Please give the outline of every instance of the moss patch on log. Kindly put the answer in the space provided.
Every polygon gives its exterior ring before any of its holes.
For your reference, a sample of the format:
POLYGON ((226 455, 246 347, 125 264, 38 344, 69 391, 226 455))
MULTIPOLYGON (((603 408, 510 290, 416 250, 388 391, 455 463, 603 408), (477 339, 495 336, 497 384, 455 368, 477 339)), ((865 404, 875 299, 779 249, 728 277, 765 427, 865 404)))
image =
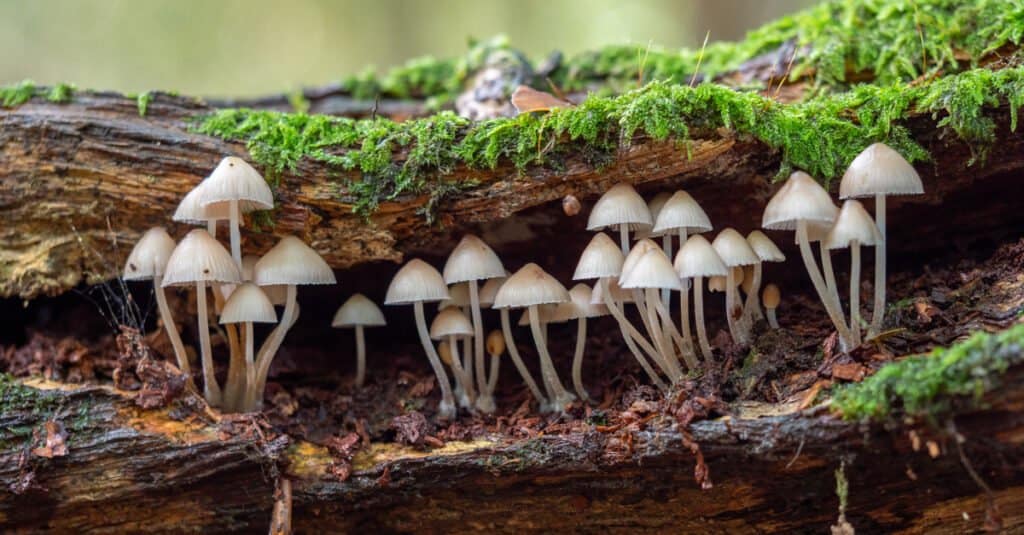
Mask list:
POLYGON ((907 358, 884 366, 876 373, 862 382, 838 389, 833 397, 832 406, 840 411, 845 419, 885 419, 897 412, 904 415, 934 417, 950 411, 956 404, 965 402, 977 403, 985 393, 997 387, 1010 366, 1024 364, 1024 323, 995 334, 981 332, 952 347, 935 349, 931 353, 907 358))
POLYGON ((1011 127, 1016 129, 1018 109, 1024 106, 1024 66, 997 70, 975 69, 922 84, 858 85, 843 93, 819 95, 802 102, 783 104, 754 92, 741 91, 713 83, 692 87, 657 81, 619 96, 592 96, 576 107, 556 109, 544 114, 472 122, 448 112, 400 123, 386 119, 358 120, 317 115, 234 109, 199 118, 195 128, 198 132, 245 143, 252 156, 273 177, 292 169, 304 157, 326 163, 341 175, 357 175, 345 181, 344 199, 360 214, 369 215, 383 202, 405 195, 416 195, 474 187, 472 182, 451 183, 443 179, 458 166, 485 171, 507 163, 521 171, 530 166, 544 166, 557 170, 569 156, 582 154, 589 164, 599 166, 642 135, 655 140, 675 139, 683 151, 694 134, 718 136, 720 128, 760 141, 783 156, 779 177, 798 167, 826 182, 841 174, 850 161, 871 142, 885 141, 913 161, 927 160, 930 156, 910 135, 904 121, 912 114, 931 113, 981 155, 994 140, 996 123, 988 114, 1000 106, 1009 107, 1011 127))

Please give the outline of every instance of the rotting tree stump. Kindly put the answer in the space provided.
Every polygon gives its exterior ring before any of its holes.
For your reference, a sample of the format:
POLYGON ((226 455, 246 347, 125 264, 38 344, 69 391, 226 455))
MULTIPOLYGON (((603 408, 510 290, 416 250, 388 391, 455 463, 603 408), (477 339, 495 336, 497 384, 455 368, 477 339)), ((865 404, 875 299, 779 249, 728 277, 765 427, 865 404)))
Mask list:
POLYGON ((334 459, 323 446, 290 442, 286 436, 263 436, 252 421, 188 412, 181 403, 155 412, 137 409, 132 394, 106 387, 76 387, 38 381, 5 386, 2 425, 16 433, 0 444, 0 523, 5 529, 106 532, 263 531, 269 523, 277 477, 291 480, 293 528, 301 532, 344 532, 359 529, 442 532, 552 530, 617 531, 644 529, 677 532, 823 532, 837 520, 836 470, 841 466, 849 485, 846 514, 861 532, 960 533, 982 529, 987 512, 997 511, 1008 533, 1024 528, 1024 370, 1014 369, 1006 375, 1001 390, 984 400, 983 409, 961 410, 950 417, 963 443, 964 462, 953 435, 923 422, 906 422, 897 428, 840 421, 821 409, 798 411, 792 406, 750 407, 730 416, 694 423, 682 432, 671 418, 652 421, 645 431, 595 432, 519 440, 452 442, 428 452, 387 443, 371 445, 354 455, 349 478, 342 480, 332 468, 334 459), (66 451, 45 452, 32 448, 40 439, 31 435, 47 421, 60 422, 66 451), (702 490, 694 480, 691 441, 698 443, 714 485, 702 490), (966 472, 981 473, 991 490, 986 493, 966 472))

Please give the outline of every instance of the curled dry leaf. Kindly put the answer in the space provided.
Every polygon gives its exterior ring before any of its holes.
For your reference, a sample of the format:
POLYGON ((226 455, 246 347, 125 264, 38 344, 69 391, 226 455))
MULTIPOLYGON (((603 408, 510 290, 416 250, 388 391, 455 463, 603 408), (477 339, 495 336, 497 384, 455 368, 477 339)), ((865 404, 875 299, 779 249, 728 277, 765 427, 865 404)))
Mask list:
POLYGON ((33 454, 39 457, 48 458, 58 457, 66 455, 68 451, 66 444, 67 433, 63 425, 59 422, 53 420, 45 422, 44 427, 46 435, 45 440, 43 445, 32 450, 33 454))

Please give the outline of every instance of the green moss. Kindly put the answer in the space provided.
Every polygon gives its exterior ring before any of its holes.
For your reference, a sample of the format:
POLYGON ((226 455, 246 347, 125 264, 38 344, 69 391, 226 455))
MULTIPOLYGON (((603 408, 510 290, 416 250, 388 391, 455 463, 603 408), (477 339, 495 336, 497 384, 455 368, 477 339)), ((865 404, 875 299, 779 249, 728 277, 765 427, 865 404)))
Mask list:
POLYGON ((49 102, 58 103, 67 103, 71 101, 76 88, 74 84, 58 83, 50 88, 46 98, 49 102))
POLYGON ((16 107, 30 100, 35 94, 36 90, 36 86, 34 82, 30 80, 25 80, 16 84, 0 87, 0 106, 5 107, 16 107))
POLYGON ((856 155, 871 142, 884 141, 913 161, 929 159, 928 153, 912 139, 904 121, 910 112, 931 113, 980 153, 993 142, 995 123, 990 115, 997 106, 1007 106, 1015 128, 1017 111, 1024 103, 1024 66, 996 71, 977 69, 922 84, 858 85, 843 93, 819 95, 802 102, 784 105, 754 92, 745 92, 710 83, 694 87, 657 82, 619 96, 592 96, 577 107, 557 109, 545 114, 472 122, 448 112, 399 123, 385 119, 357 120, 315 115, 234 109, 199 118, 196 131, 246 143, 254 159, 265 167, 271 181, 305 157, 325 163, 330 172, 359 177, 345 182, 342 196, 359 214, 370 215, 380 203, 402 195, 443 194, 475 186, 472 181, 454 182, 444 180, 458 166, 485 171, 507 162, 522 172, 529 166, 545 166, 557 171, 568 156, 581 153, 596 164, 609 160, 617 148, 630 145, 637 136, 677 140, 681 150, 688 150, 688 139, 696 133, 711 134, 721 128, 755 139, 782 153, 781 176, 798 167, 826 182, 839 175, 856 155))
POLYGON ((136 99, 138 111, 140 117, 144 117, 147 113, 148 107, 153 97, 152 92, 146 91, 137 95, 136 99))
POLYGON ((898 411, 902 414, 933 417, 948 411, 958 402, 978 402, 985 393, 999 385, 1001 375, 1011 366, 1024 363, 1024 324, 1020 324, 997 334, 977 333, 968 339, 949 348, 937 349, 928 354, 908 358, 882 367, 877 373, 860 383, 847 386, 838 390, 833 397, 832 406, 840 411, 845 419, 884 419, 898 411))

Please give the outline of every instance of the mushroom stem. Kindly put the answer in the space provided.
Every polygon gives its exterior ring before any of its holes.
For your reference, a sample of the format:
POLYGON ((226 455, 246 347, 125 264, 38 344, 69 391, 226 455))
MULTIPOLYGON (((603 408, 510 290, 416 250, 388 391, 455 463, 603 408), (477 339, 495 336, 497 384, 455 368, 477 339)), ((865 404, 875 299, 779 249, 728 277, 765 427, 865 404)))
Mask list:
POLYGON ((547 405, 548 401, 539 388, 519 354, 517 347, 513 338, 510 325, 509 312, 508 308, 501 308, 500 313, 503 333, 509 355, 530 391, 541 406, 547 405))
POLYGON ((365 359, 365 350, 364 329, 362 325, 358 324, 355 327, 355 336, 357 359, 356 388, 362 388, 365 380, 365 370, 366 366, 365 359))
POLYGON ((278 324, 264 342, 257 355, 257 383, 249 386, 250 406, 252 410, 259 410, 262 404, 262 397, 270 365, 283 340, 285 335, 294 323, 297 307, 297 286, 291 284, 286 286, 286 301, 284 310, 278 324))
MULTIPOLYGON (((680 315, 680 323, 683 337, 688 346, 688 350, 691 354, 695 352, 692 339, 689 317, 689 290, 690 284, 689 280, 685 278, 681 280, 680 315)), ((685 228, 681 228, 678 232, 681 247, 687 240, 687 232, 685 228)))
POLYGON ((245 322, 244 326, 245 352, 245 377, 246 389, 242 394, 244 399, 240 400, 241 405, 240 410, 250 410, 251 408, 248 403, 248 388, 255 383, 256 377, 256 371, 254 359, 254 335, 252 322, 245 322))
POLYGON ((198 324, 200 340, 201 360, 204 382, 204 397, 211 406, 220 406, 222 401, 222 394, 214 373, 214 368, 212 358, 212 351, 209 332, 206 289, 205 281, 196 281, 197 297, 198 324))
POLYGON ((881 331, 884 320, 886 301, 886 253, 887 245, 886 222, 886 199, 884 194, 875 194, 875 221, 882 239, 875 244, 874 300, 872 318, 868 334, 869 337, 877 336, 881 331))
POLYGON ((669 310, 658 302, 655 307, 662 320, 663 329, 667 332, 667 338, 674 341, 679 348, 682 356, 688 368, 692 369, 696 367, 697 363, 692 351, 692 346, 689 340, 683 338, 673 323, 669 310))
POLYGON ((769 325, 774 329, 779 329, 780 327, 777 320, 776 313, 775 309, 766 309, 766 314, 769 325))
POLYGON ((232 257, 240 270, 241 268, 240 231, 239 227, 240 219, 240 214, 239 203, 237 199, 233 199, 229 201, 229 214, 230 244, 232 257))
POLYGON ((241 409, 244 404, 245 374, 245 366, 242 345, 244 341, 240 339, 238 330, 235 324, 228 324, 224 326, 228 341, 229 353, 229 367, 223 396, 225 408, 234 410, 241 409))
POLYGON ((619 224, 620 242, 620 247, 624 255, 628 255, 629 249, 629 229, 627 224, 619 224))
MULTIPOLYGON (((726 276, 726 286, 725 290, 726 296, 726 316, 729 330, 733 340, 738 345, 744 345, 748 342, 735 312, 737 296, 736 298, 735 278, 733 272, 734 270, 730 267, 726 276)), ((741 310, 740 316, 743 315, 741 310)))
POLYGON ((753 275, 750 289, 750 293, 746 296, 745 307, 745 315, 753 321, 764 319, 764 315, 762 311, 760 296, 760 289, 762 282, 763 262, 756 262, 753 268, 753 275))
POLYGON ((559 409, 564 408, 564 405, 574 400, 575 396, 565 390, 558 377, 551 358, 547 348, 546 340, 540 328, 539 316, 539 312, 536 305, 530 305, 528 311, 531 328, 541 361, 542 374, 546 374, 545 378, 546 382, 550 384, 554 395, 552 401, 559 409))
MULTIPOLYGON (((476 279, 468 281, 470 298, 471 312, 471 316, 474 332, 473 340, 474 344, 475 370, 477 390, 479 391, 481 396, 490 396, 487 392, 486 385, 487 377, 484 350, 484 340, 479 300, 478 283, 476 279)), ((470 374, 470 383, 473 383, 473 376, 470 374)), ((470 399, 474 399, 474 394, 470 392, 470 399)))
MULTIPOLYGON (((424 315, 423 301, 415 301, 413 305, 416 324, 419 338, 438 381, 442 395, 442 399, 438 407, 438 417, 442 419, 453 419, 456 414, 456 406, 450 383, 446 373, 433 345, 430 340, 424 315)), ((458 357, 457 353, 453 353, 452 358, 453 364, 458 357)))
POLYGON ((191 384, 191 375, 190 366, 186 351, 166 299, 166 294, 162 285, 162 275, 158 275, 153 278, 154 291, 160 316, 174 351, 178 367, 185 375, 190 377, 188 380, 191 384))
POLYGON ((852 336, 845 323, 844 318, 837 302, 832 299, 831 293, 826 286, 814 260, 808 239, 806 221, 800 220, 797 224, 796 235, 803 261, 817 293, 839 334, 841 350, 845 351, 852 347, 852 336))
MULTIPOLYGON (((826 286, 833 300, 839 307, 840 313, 842 313, 841 305, 837 285, 831 260, 831 252, 826 246, 824 240, 819 242, 819 252, 821 257, 822 267, 822 272, 824 276, 826 286)), ((845 323, 845 315, 843 319, 845 323)))
MULTIPOLYGON (((662 238, 662 248, 664 252, 669 259, 672 259, 672 235, 667 231, 662 238)), ((663 288, 661 291, 661 300, 664 307, 666 308, 670 306, 671 293, 671 289, 667 288, 663 288)))
POLYGON ((850 245, 851 256, 850 293, 849 299, 850 305, 850 324, 854 343, 858 345, 861 343, 861 335, 860 294, 861 261, 860 246, 859 240, 851 240, 850 245))
POLYGON ((644 350, 653 357, 656 352, 625 317, 618 303, 610 296, 609 278, 601 278, 599 282, 605 304, 619 325, 622 336, 627 346, 653 383, 663 390, 668 390, 668 387, 638 349, 634 340, 644 345, 644 350))
POLYGON ((703 277, 698 276, 693 278, 694 306, 695 323, 699 342, 701 350, 706 362, 710 362, 712 358, 712 351, 708 339, 704 322, 703 303, 703 289, 702 285, 703 277))
POLYGON ((661 322, 657 312, 657 305, 661 304, 659 300, 658 291, 652 288, 645 289, 646 309, 652 337, 659 351, 666 375, 670 377, 673 383, 681 379, 682 373, 678 365, 678 361, 673 350, 673 346, 669 343, 661 328, 661 322))
POLYGON ((582 378, 582 364, 587 332, 587 318, 582 316, 577 319, 577 336, 572 368, 572 377, 575 391, 581 400, 585 401, 589 401, 590 397, 583 385, 582 378))
POLYGON ((493 398, 493 394, 495 390, 499 376, 500 364, 500 355, 491 355, 491 366, 487 386, 488 394, 493 398))
POLYGON ((460 384, 465 393, 468 402, 467 408, 473 407, 477 397, 474 387, 472 377, 463 365, 459 355, 458 343, 455 336, 447 336, 451 354, 452 368, 455 376, 456 382, 460 384))
MULTIPOLYGON (((650 338, 654 343, 649 354, 654 362, 668 377, 674 377, 667 362, 667 357, 664 353, 662 345, 664 341, 660 337, 660 332, 655 331, 651 323, 652 317, 649 313, 643 290, 635 289, 632 292, 634 303, 637 309, 645 330, 650 338)), ((635 336, 645 340, 639 332, 635 336)))

